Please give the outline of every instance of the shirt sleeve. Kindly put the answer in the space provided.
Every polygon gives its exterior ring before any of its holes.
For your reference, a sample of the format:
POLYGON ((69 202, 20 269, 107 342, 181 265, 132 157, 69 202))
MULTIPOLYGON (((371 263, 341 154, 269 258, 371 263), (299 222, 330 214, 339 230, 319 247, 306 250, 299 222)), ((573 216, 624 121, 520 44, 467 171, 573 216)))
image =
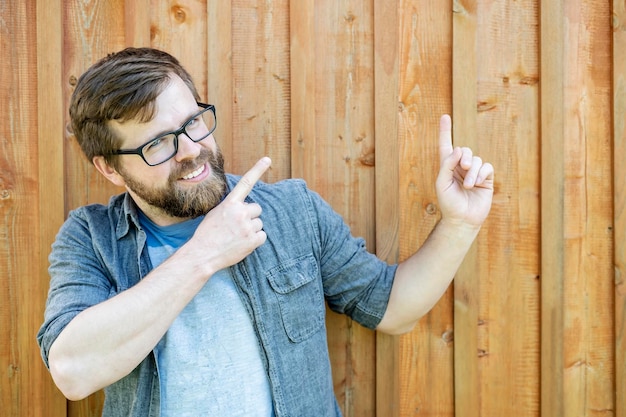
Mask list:
POLYGON ((341 216, 337 213, 315 192, 310 192, 312 202, 318 225, 320 244, 320 264, 325 298, 330 309, 335 312, 345 314, 367 328, 374 329, 382 319, 387 307, 389 299, 397 265, 390 265, 380 259, 373 254, 367 251, 364 239, 352 235, 349 228, 341 216))
POLYGON ((48 357, 50 347, 68 323, 82 311, 109 298, 112 286, 103 267, 103 263, 94 249, 88 224, 78 212, 72 212, 59 231, 49 256, 49 267, 50 283, 44 316, 44 321, 37 335, 37 339, 45 365, 49 368, 48 357))

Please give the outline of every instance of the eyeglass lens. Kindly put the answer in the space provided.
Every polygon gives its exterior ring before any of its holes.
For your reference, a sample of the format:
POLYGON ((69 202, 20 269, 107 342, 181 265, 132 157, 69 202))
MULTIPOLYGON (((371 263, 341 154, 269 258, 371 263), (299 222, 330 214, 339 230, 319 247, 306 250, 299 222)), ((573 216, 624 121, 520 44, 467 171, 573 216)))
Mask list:
MULTIPOLYGON (((142 153, 145 160, 151 165, 156 165, 162 163, 176 154, 177 150, 177 134, 171 133, 160 137, 146 144, 142 149, 142 153)), ((216 121, 214 114, 209 108, 187 122, 183 128, 184 132, 192 141, 197 142, 206 138, 215 129, 216 121)))

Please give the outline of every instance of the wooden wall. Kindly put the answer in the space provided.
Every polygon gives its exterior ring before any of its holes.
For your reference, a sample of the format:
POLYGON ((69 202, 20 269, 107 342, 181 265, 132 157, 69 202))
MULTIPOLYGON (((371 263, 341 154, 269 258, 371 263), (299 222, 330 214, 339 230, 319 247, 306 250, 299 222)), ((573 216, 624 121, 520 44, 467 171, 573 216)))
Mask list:
POLYGON ((433 185, 438 167, 437 146, 438 117, 444 112, 453 113, 455 144, 471 146, 497 169, 493 211, 449 291, 412 333, 398 338, 377 334, 331 313, 328 322, 336 392, 344 414, 350 417, 626 416, 626 32, 626 3, 622 0, 229 0, 67 0, 4 0, 0 2, 0 412, 1 416, 85 417, 99 415, 101 392, 82 402, 67 402, 57 391, 41 361, 35 341, 47 291, 47 253, 67 210, 89 202, 105 202, 115 190, 85 161, 66 129, 68 100, 77 77, 94 61, 126 46, 154 46, 176 54, 193 75, 204 98, 217 106, 219 140, 230 172, 243 173, 263 154, 275 161, 266 181, 300 176, 324 196, 380 257, 393 262, 407 258, 427 236, 439 216, 433 185))

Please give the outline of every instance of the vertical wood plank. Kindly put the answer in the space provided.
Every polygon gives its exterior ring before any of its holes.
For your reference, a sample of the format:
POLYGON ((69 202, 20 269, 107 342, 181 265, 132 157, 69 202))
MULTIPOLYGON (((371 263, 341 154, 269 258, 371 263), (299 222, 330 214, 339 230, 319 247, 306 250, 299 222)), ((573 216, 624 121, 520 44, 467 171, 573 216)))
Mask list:
MULTIPOLYGON (((63 91, 63 100, 57 103, 66 118, 64 124, 69 124, 68 106, 75 82, 88 67, 107 54, 118 51, 125 46, 125 25, 111 22, 124 22, 124 0, 99 1, 93 2, 75 0, 63 3, 63 64, 60 68, 63 91)), ((88 203, 107 203, 111 195, 118 193, 122 190, 113 185, 100 174, 84 156, 74 137, 67 130, 55 131, 64 135, 64 151, 66 164, 64 172, 65 196, 65 211, 70 210, 88 203)), ((100 415, 104 397, 102 390, 81 401, 68 401, 68 417, 83 417, 100 415)))
MULTIPOLYGON (((4 116, 0 128, 1 147, 0 154, 0 286, 0 364, 2 372, 0 379, 0 409, 5 415, 65 416, 65 401, 55 388, 39 354, 34 338, 43 318, 43 310, 48 287, 47 274, 45 268, 45 241, 50 238, 50 228, 45 222, 48 196, 52 206, 63 200, 58 188, 45 190, 40 187, 41 176, 50 175, 47 185, 56 186, 58 162, 54 157, 58 152, 48 154, 44 151, 51 148, 39 133, 59 122, 52 104, 58 91, 53 69, 60 57, 57 30, 60 22, 57 2, 44 3, 35 1, 15 2, 2 4, 2 46, 0 56, 5 64, 0 72, 0 110, 4 116), (54 80, 55 86, 42 95, 40 87, 54 80)), ((59 217, 52 214, 49 219, 52 227, 59 217)))
POLYGON ((564 308, 564 396, 563 400, 565 416, 591 415, 599 410, 614 410, 614 382, 612 373, 614 328, 614 270, 611 265, 613 244, 612 182, 601 179, 611 177, 611 67, 610 28, 607 24, 610 18, 609 3, 601 4, 588 0, 564 2, 564 38, 569 40, 565 46, 564 125, 564 170, 561 174, 564 179, 565 206, 564 219, 564 308))
MULTIPOLYGON (((364 237, 371 252, 376 252, 375 242, 374 131, 373 3, 352 0, 340 1, 326 0, 317 2, 315 17, 316 33, 315 60, 316 78, 316 106, 314 112, 317 141, 314 153, 316 171, 307 173, 306 180, 313 180, 314 187, 344 218, 351 228, 354 235, 364 237)), ((373 416, 375 412, 375 334, 352 322, 346 318, 331 314, 328 321, 328 332, 336 394, 345 416, 373 416)))
POLYGON ((232 163, 235 144, 233 138, 233 99, 232 30, 233 25, 232 16, 232 8, 230 0, 207 1, 207 94, 205 100, 216 106, 217 129, 214 135, 224 155, 226 172, 232 172, 232 163))
POLYGON ((207 96, 207 31, 207 3, 194 0, 180 0, 175 2, 151 0, 150 6, 151 18, 151 40, 152 46, 166 51, 176 57, 191 75, 199 94, 203 97, 207 96))
MULTIPOLYGON (((455 417, 479 417, 481 405, 478 357, 478 348, 477 329, 479 317, 479 296, 481 289, 479 278, 476 273, 476 245, 474 245, 467 255, 455 278, 454 285, 454 361, 455 417)), ((476 0, 456 0, 453 5, 453 40, 452 51, 453 85, 453 138, 455 146, 463 145, 474 148, 477 143, 477 126, 476 115, 477 92, 476 88, 477 72, 476 41, 476 19, 477 7, 476 0), (462 138, 463 143, 458 143, 457 138, 462 138)))
POLYGON ((614 250, 615 280, 615 361, 614 365, 616 401, 615 408, 615 417, 626 417, 626 396, 620 394, 626 392, 626 244, 626 164, 624 164, 624 155, 626 155, 626 3, 619 0, 614 0, 612 21, 613 37, 613 141, 614 223, 613 229, 615 246, 614 250))
MULTIPOLYGON (((351 227, 354 234, 366 238, 369 251, 375 251, 374 176, 374 133, 373 110, 374 90, 373 69, 373 2, 345 1, 291 2, 292 74, 292 134, 294 143, 292 174, 306 179, 310 187, 319 192, 344 218, 351 227), (298 65, 310 65, 306 69, 298 65)), ((345 416, 371 416, 375 411, 375 338, 373 333, 351 322, 346 318, 330 313, 327 322, 335 391, 345 416)))
MULTIPOLYGON (((42 361, 34 338, 43 319, 43 310, 49 282, 42 267, 46 259, 41 250, 44 246, 42 240, 49 237, 49 228, 42 223, 46 196, 39 187, 41 159, 47 155, 39 148, 44 108, 39 101, 43 98, 48 106, 55 90, 49 96, 41 97, 38 87, 50 79, 40 79, 40 72, 55 61, 56 35, 48 31, 58 27, 58 4, 50 2, 49 29, 44 26, 43 3, 35 1, 19 2, 4 2, 2 9, 1 41, 0 56, 4 64, 0 73, 0 110, 4 116, 0 126, 0 241, 0 364, 0 410, 7 415, 25 415, 42 416, 50 409, 50 416, 64 416, 65 399, 56 390, 42 361), (44 51, 36 47, 44 37, 43 33, 51 33, 50 50, 44 51)), ((53 110, 48 121, 52 126, 57 119, 53 110)))
POLYGON ((399 68, 400 0, 390 0, 384 3, 374 2, 375 94, 374 106, 375 110, 376 167, 376 239, 377 255, 391 263, 397 263, 399 252, 399 201, 401 197, 398 188, 400 171, 400 157, 398 135, 400 97, 399 96, 400 72, 399 68))
POLYGON ((316 36, 315 27, 316 18, 315 11, 315 0, 302 0, 290 3, 290 57, 291 79, 291 168, 291 176, 295 178, 302 178, 315 172, 315 159, 309 156, 314 155, 317 144, 315 109, 317 105, 316 100, 315 45, 316 36))
MULTIPOLYGON (((477 101, 476 142, 472 145, 474 153, 493 164, 496 171, 496 192, 489 217, 481 229, 476 246, 476 270, 471 272, 479 277, 477 338, 480 406, 480 415, 497 416, 536 417, 539 412, 539 387, 536 383, 539 377, 540 313, 540 264, 537 254, 540 247, 540 198, 539 103, 539 12, 536 0, 507 1, 499 0, 477 2, 477 101)), ((455 142, 462 146, 465 138, 457 135, 455 142)), ((464 127, 458 126, 460 134, 464 127)))
POLYGON ((541 243, 541 303, 542 309, 541 352, 541 417, 564 416, 563 392, 564 308, 564 176, 564 125, 565 117, 563 109, 564 89, 564 53, 563 0, 542 0, 540 4, 541 60, 541 158, 541 243))
MULTIPOLYGON (((376 168, 375 184, 376 188, 376 245, 378 257, 390 263, 397 263, 399 255, 399 214, 400 204, 399 181, 400 159, 398 135, 399 121, 398 106, 400 101, 399 96, 399 26, 399 9, 400 5, 398 0, 391 0, 384 2, 374 2, 374 74, 375 80, 374 95, 376 168)), ((401 369, 399 352, 400 346, 399 337, 376 333, 376 416, 398 417, 400 412, 400 377, 401 369)))
POLYGON ((289 177, 291 172, 290 116, 289 15, 289 4, 287 0, 260 1, 256 0, 238 0, 233 3, 232 15, 234 23, 232 30, 233 52, 233 132, 232 165, 235 172, 243 174, 260 158, 265 155, 272 157, 272 166, 264 179, 271 182, 289 177))
POLYGON ((149 47, 151 42, 151 36, 150 13, 145 12, 150 10, 150 0, 125 0, 124 5, 124 15, 126 46, 139 47, 149 47))
POLYGON ((610 114, 610 49, 606 40, 610 35, 606 23, 609 17, 607 8, 594 7, 593 2, 542 3, 542 107, 542 190, 542 281, 542 415, 576 416, 614 408, 613 377, 605 371, 613 366, 613 334, 613 273, 607 261, 611 258, 612 236, 611 183, 596 179, 610 177, 610 114), (550 48, 556 48, 560 53, 554 53, 550 48))
MULTIPOLYGON (((398 185, 400 222, 399 257, 400 262, 413 254, 423 243, 440 217, 434 186, 439 168, 438 143, 439 121, 441 115, 451 111, 452 85, 452 54, 452 6, 451 2, 435 2, 423 0, 399 2, 399 79, 398 163, 400 168, 398 185)), ((426 317, 419 321, 412 332, 400 337, 400 416, 424 415, 454 416, 453 359, 453 314, 451 286, 448 291, 426 317)))
MULTIPOLYGON (((59 103, 66 118, 63 125, 69 124, 68 107, 73 88, 77 80, 88 67, 107 54, 121 50, 125 45, 124 25, 111 24, 111 22, 124 22, 124 0, 94 1, 72 0, 63 3, 63 56, 62 69, 63 102, 59 103)), ((111 195, 121 192, 120 188, 116 187, 101 175, 84 156, 73 135, 64 128, 63 130, 66 162, 64 183, 67 191, 65 209, 70 210, 88 203, 107 203, 111 195)))
POLYGON ((293 177, 305 177, 311 187, 322 193, 344 217, 353 228, 354 233, 365 237, 369 245, 374 245, 375 231, 365 226, 372 223, 374 210, 373 193, 373 144, 374 129, 373 114, 373 37, 367 32, 372 30, 373 20, 373 5, 355 1, 345 0, 341 2, 320 1, 316 3, 299 2, 291 5, 291 16, 295 19, 292 25, 292 62, 294 66, 292 101, 293 113, 294 158, 293 177))

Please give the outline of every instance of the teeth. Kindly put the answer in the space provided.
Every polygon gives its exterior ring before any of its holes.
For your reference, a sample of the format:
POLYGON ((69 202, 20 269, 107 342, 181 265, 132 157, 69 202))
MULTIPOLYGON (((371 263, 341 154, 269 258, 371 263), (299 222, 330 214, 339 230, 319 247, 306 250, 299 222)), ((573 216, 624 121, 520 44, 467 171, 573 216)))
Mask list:
POLYGON ((205 169, 204 165, 199 168, 191 173, 183 177, 182 178, 186 180, 192 179, 196 177, 201 174, 204 170, 205 169))

